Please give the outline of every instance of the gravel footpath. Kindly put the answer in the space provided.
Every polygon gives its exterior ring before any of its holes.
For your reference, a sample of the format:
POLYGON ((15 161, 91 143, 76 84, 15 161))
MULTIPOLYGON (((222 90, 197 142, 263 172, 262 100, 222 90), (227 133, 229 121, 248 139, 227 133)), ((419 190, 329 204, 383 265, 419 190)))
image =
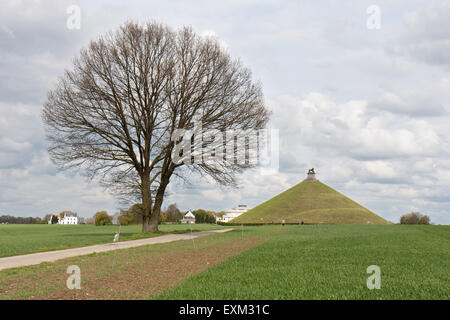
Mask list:
POLYGON ((62 259, 94 253, 110 251, 117 249, 122 249, 158 243, 164 243, 181 240, 188 240, 207 235, 226 232, 232 230, 231 228, 229 229, 225 229, 197 232, 191 233, 179 234, 169 234, 150 238, 112 243, 101 244, 83 247, 59 250, 35 253, 23 255, 0 258, 0 270, 31 265, 35 265, 44 262, 50 262, 62 259))

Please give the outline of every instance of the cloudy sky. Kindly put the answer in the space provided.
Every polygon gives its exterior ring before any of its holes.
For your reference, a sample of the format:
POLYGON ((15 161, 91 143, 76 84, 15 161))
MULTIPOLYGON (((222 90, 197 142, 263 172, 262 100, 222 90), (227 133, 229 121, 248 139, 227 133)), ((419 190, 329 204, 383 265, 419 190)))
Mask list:
POLYGON ((350 197, 388 220, 396 222, 402 214, 415 210, 430 215, 433 223, 450 224, 450 55, 450 1, 421 1, 407 0, 385 1, 309 1, 234 0, 228 1, 164 1, 32 1, 2 0, 0 14, 0 215, 37 216, 71 209, 86 217, 104 208, 113 214, 119 207, 114 198, 81 176, 59 172, 49 159, 40 112, 48 90, 53 87, 65 68, 70 68, 71 60, 88 41, 128 20, 144 21, 155 20, 176 28, 189 24, 200 34, 216 35, 234 57, 238 57, 253 71, 254 77, 262 82, 267 105, 273 112, 271 126, 280 130, 280 166, 277 174, 263 176, 257 171, 247 172, 240 177, 241 188, 237 190, 219 188, 209 181, 196 181, 188 186, 177 183, 170 184, 166 204, 176 202, 181 209, 202 208, 221 210, 241 204, 256 205, 303 180, 308 168, 315 167, 320 180, 350 197), (81 12, 80 29, 69 29, 66 24, 71 15, 67 10, 72 5, 77 5, 81 12), (379 9, 379 21, 372 8, 379 9))

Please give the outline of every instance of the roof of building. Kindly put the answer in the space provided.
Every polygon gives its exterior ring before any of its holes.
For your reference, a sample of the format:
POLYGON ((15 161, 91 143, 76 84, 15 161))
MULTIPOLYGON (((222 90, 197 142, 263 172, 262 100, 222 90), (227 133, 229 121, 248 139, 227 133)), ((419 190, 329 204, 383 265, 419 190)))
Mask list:
POLYGON ((68 212, 63 216, 68 217, 77 217, 77 213, 73 212, 68 212))
POLYGON ((195 215, 189 210, 184 216, 184 218, 195 218, 195 215))

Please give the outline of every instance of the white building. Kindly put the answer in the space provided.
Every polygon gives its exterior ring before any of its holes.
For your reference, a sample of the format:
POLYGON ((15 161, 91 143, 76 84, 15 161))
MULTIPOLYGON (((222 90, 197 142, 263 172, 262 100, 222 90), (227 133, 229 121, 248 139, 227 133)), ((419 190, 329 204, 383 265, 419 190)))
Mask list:
POLYGON ((195 216, 191 211, 190 209, 183 217, 181 221, 181 223, 195 223, 195 216))
POLYGON ((78 224, 78 218, 76 213, 66 213, 64 216, 64 218, 59 220, 59 224, 78 224))
MULTIPOLYGON (((77 213, 70 212, 66 212, 64 215, 64 218, 62 218, 58 215, 56 215, 58 218, 58 223, 56 224, 79 224, 79 218, 77 217, 77 213)), ((53 218, 49 218, 51 219, 47 223, 51 224, 51 220, 53 218)))
POLYGON ((249 210, 249 208, 247 208, 247 205, 238 205, 238 207, 236 208, 229 209, 225 211, 222 217, 217 219, 217 221, 222 222, 229 222, 233 219, 241 215, 249 210))

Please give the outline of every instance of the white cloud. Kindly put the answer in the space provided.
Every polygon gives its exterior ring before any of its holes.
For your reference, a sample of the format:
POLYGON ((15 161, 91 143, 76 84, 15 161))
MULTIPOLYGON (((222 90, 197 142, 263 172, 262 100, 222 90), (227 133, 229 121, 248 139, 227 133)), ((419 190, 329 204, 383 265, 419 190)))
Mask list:
POLYGON ((448 17, 450 16, 450 1, 445 0, 435 2, 419 10, 411 11, 404 14, 403 20, 407 28, 408 34, 402 38, 403 41, 398 45, 394 46, 393 50, 401 54, 409 54, 421 60, 431 64, 450 66, 450 56, 447 54, 450 49, 450 21, 448 17))
POLYGON ((112 196, 108 195, 103 189, 94 183, 87 182, 83 177, 79 176, 66 175, 55 171, 48 157, 44 152, 39 154, 34 154, 30 162, 26 168, 4 169, 0 169, 0 214, 16 214, 30 216, 42 216, 47 213, 56 213, 66 210, 72 210, 85 217, 93 216, 95 212, 102 210, 107 210, 111 213, 117 209, 116 204, 112 196))
POLYGON ((409 115, 428 116, 437 116, 443 114, 445 110, 444 106, 439 102, 438 102, 434 96, 428 96, 420 92, 410 90, 410 92, 405 92, 401 98, 398 94, 391 92, 384 92, 381 97, 372 102, 368 107, 382 110, 386 110, 391 112, 409 115))
POLYGON ((388 162, 384 161, 378 161, 368 161, 364 163, 364 166, 367 171, 367 174, 372 176, 376 178, 386 179, 391 179, 397 177, 397 173, 396 171, 388 162))
POLYGON ((201 192, 202 196, 212 201, 222 201, 224 198, 224 194, 217 190, 205 190, 201 192))
POLYGON ((11 39, 14 39, 15 37, 14 33, 8 26, 4 25, 0 27, 0 31, 5 34, 5 35, 11 39))
POLYGON ((302 98, 288 97, 284 96, 271 101, 280 111, 275 116, 274 124, 285 132, 284 137, 291 146, 300 138, 304 144, 320 150, 329 154, 349 155, 358 158, 387 158, 418 155, 425 156, 435 155, 440 152, 442 141, 434 127, 424 120, 408 119, 402 119, 390 113, 373 114, 368 110, 366 101, 351 101, 341 104, 334 103, 325 95, 318 93, 311 93, 302 98))

